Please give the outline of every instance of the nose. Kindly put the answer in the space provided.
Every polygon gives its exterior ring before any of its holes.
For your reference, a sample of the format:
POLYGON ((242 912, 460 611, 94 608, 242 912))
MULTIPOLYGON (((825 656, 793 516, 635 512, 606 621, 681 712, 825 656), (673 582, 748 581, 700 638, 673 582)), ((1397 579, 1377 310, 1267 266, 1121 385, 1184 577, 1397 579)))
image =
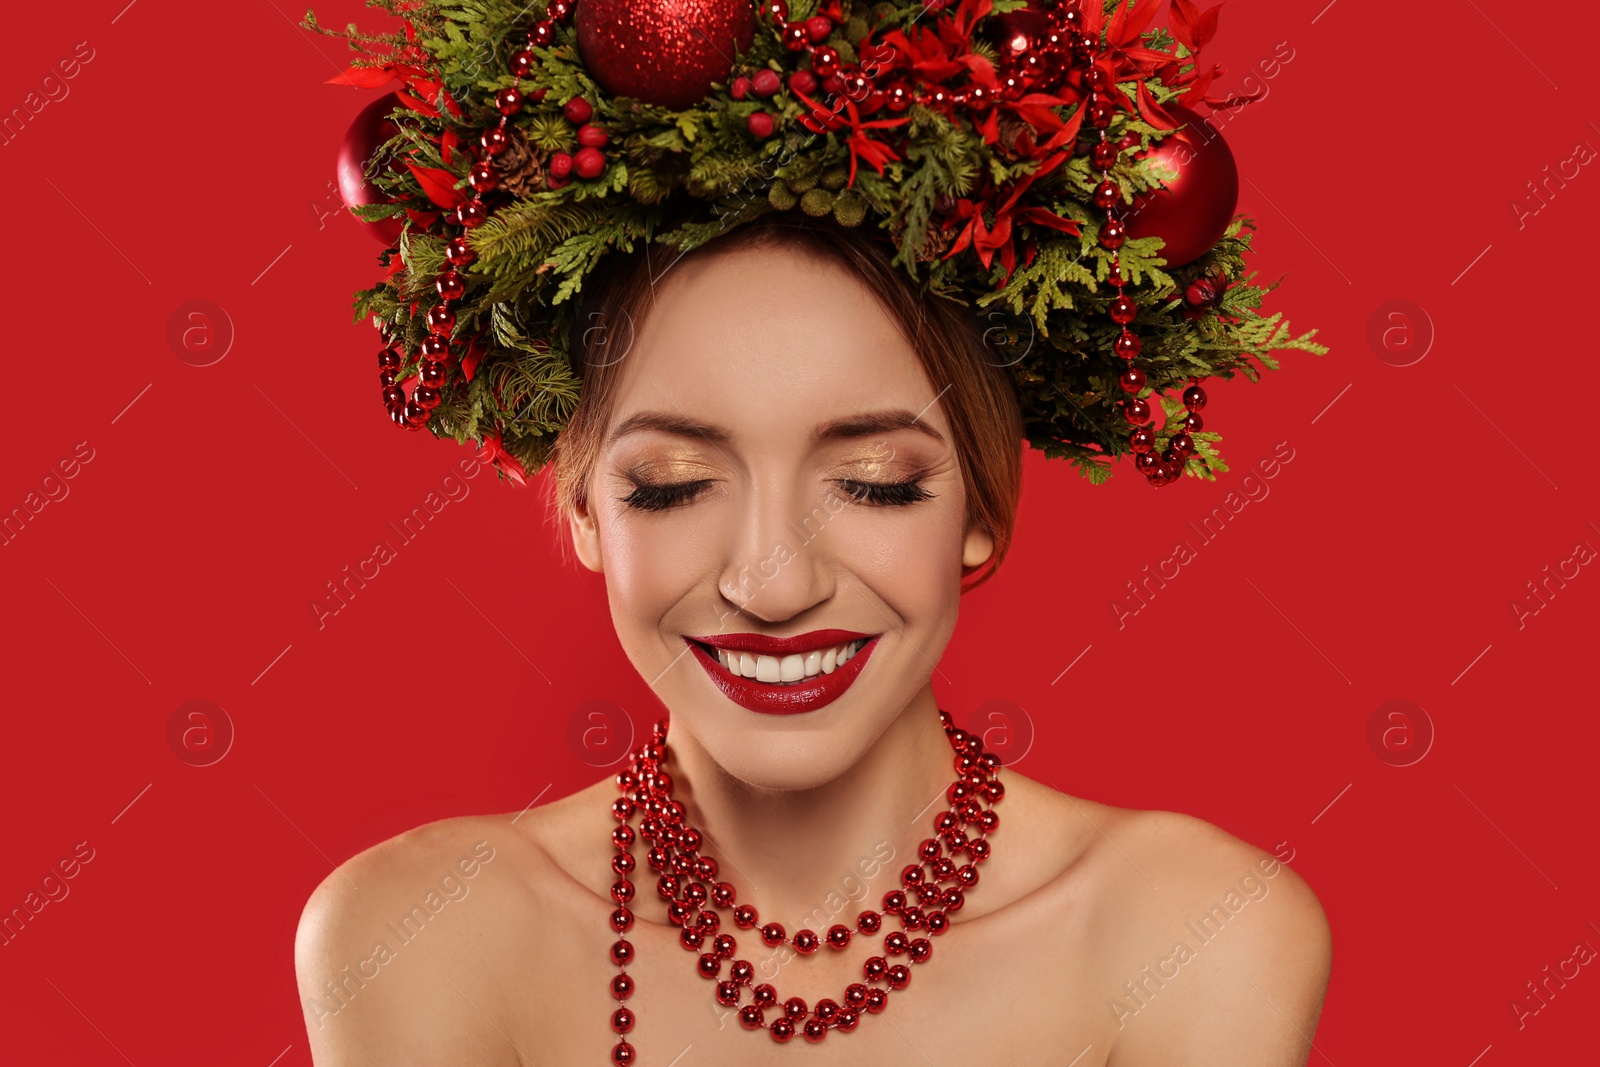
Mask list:
POLYGON ((797 616, 834 595, 836 579, 827 527, 836 513, 808 487, 796 483, 791 490, 781 478, 758 483, 752 475, 738 489, 740 500, 724 538, 726 546, 718 590, 738 611, 763 621, 778 623, 797 616))

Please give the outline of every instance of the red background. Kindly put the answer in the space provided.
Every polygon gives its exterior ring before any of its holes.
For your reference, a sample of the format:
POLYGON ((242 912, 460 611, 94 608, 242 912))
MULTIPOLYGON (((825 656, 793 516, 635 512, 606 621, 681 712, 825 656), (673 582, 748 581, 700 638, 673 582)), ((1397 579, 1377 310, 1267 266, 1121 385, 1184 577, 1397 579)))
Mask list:
MULTIPOLYGON (((573 712, 587 700, 616 701, 642 729, 660 710, 615 643, 600 577, 561 563, 537 493, 478 479, 320 630, 310 604, 470 453, 390 426, 379 404, 372 329, 350 324, 349 293, 374 277, 376 243, 332 206, 333 152, 369 92, 323 84, 345 60, 337 43, 299 31, 290 5, 92 0, 11 14, 0 97, 9 112, 85 40, 94 57, 0 152, 11 234, 6 277, 11 389, 0 507, 9 513, 86 440, 94 456, 0 553, 6 604, 2 910, 10 911, 82 840, 96 856, 0 955, 0 1056, 15 1063, 309 1064, 290 951, 300 905, 335 863, 402 829, 452 814, 517 810, 602 777, 566 739, 573 712), (220 763, 188 766, 168 743, 168 720, 191 699, 220 705, 237 734, 220 763), (217 304, 234 331, 225 359, 199 368, 174 356, 168 318, 194 299, 217 304)), ((1412 5, 1359 0, 1229 0, 1210 53, 1232 88, 1287 41, 1294 56, 1223 129, 1244 173, 1240 209, 1258 220, 1256 269, 1288 280, 1268 301, 1332 348, 1326 358, 1293 355, 1260 385, 1212 383, 1207 427, 1221 430, 1233 473, 1153 491, 1126 467, 1100 489, 1030 452, 1018 539, 1002 575, 971 595, 934 685, 941 703, 969 725, 986 702, 1006 701, 1020 771, 1110 804, 1188 810, 1287 857, 1320 895, 1335 931, 1335 969, 1312 1063, 1533 1065, 1591 1053, 1600 982, 1589 966, 1519 1030, 1510 1000, 1581 941, 1600 949, 1593 773, 1596 704, 1590 674, 1600 576, 1586 566, 1519 627, 1511 600, 1583 544, 1600 549, 1594 456, 1576 400, 1597 352, 1589 328, 1600 169, 1593 163, 1534 202, 1526 186, 1600 138, 1589 51, 1600 19, 1592 5, 1412 5), (1437 736, 1410 767, 1368 740, 1368 718, 1391 699, 1419 705, 1437 736), (1422 309, 1435 335, 1424 359, 1406 367, 1367 334, 1378 307, 1398 299, 1422 309), (1282 441, 1294 456, 1211 544, 1189 530, 1282 441), (1109 602, 1183 538, 1198 556, 1120 630, 1109 602)), ((379 17, 323 0, 324 23, 379 17)))

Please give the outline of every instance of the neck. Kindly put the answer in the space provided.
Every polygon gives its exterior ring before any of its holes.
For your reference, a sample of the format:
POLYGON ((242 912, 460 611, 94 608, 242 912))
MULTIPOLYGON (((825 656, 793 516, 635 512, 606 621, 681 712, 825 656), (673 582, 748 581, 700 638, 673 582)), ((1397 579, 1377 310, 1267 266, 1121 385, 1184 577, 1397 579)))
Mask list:
POLYGON ((931 821, 948 804, 943 794, 955 777, 954 752, 940 720, 931 685, 924 688, 856 764, 838 778, 810 790, 762 790, 726 775, 689 736, 669 736, 675 798, 685 804, 687 820, 705 835, 705 851, 719 860, 719 878, 734 885, 740 903, 754 904, 762 922, 781 922, 790 934, 807 927, 821 936, 836 922, 854 929, 856 915, 863 910, 880 910, 883 893, 899 887, 900 871, 917 861, 916 846, 932 834, 931 821))

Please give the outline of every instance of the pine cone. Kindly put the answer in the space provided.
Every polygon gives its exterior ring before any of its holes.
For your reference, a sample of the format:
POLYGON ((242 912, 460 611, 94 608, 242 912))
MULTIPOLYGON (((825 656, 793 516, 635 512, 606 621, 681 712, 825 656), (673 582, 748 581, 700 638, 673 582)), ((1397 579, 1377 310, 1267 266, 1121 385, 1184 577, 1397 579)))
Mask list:
POLYGON ((504 151, 494 158, 494 166, 500 177, 500 187, 516 196, 528 196, 545 188, 545 172, 541 153, 531 145, 524 134, 514 126, 508 126, 508 142, 504 151))
POLYGON ((938 221, 932 221, 929 226, 923 245, 917 256, 917 262, 930 262, 943 256, 953 243, 959 228, 942 229, 938 221))

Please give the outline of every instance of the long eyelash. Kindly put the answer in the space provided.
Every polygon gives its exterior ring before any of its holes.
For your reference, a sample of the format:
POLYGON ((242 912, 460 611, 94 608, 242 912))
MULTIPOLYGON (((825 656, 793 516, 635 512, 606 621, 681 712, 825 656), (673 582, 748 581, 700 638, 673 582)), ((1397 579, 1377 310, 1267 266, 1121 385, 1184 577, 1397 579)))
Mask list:
MULTIPOLYGON (((916 478, 900 482, 888 483, 870 483, 847 480, 838 482, 854 501, 871 506, 904 506, 935 497, 934 493, 928 490, 916 478)), ((679 506, 693 498, 702 487, 711 484, 709 479, 669 485, 656 485, 635 481, 633 491, 621 500, 626 506, 645 511, 660 511, 679 506)))
POLYGON ((621 499, 625 505, 639 510, 652 511, 664 510, 677 506, 690 499, 704 486, 711 484, 710 480, 701 480, 671 485, 654 485, 635 480, 633 492, 621 499))
POLYGON ((876 506, 905 506, 919 501, 933 498, 935 494, 923 487, 920 481, 914 478, 905 481, 892 483, 867 483, 852 481, 840 481, 847 491, 859 504, 868 502, 876 506))

